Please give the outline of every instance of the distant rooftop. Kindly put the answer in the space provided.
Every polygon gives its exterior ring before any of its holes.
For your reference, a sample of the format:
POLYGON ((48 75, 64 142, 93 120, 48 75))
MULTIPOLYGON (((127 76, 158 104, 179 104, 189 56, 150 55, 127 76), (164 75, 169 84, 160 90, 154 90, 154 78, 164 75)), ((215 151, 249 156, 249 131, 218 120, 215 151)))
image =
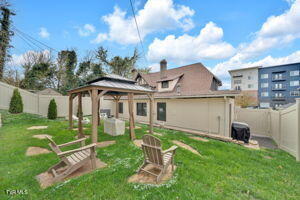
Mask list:
POLYGON ((276 67, 284 66, 291 65, 299 65, 300 63, 300 62, 295 62, 297 63, 290 63, 286 64, 274 65, 262 67, 263 68, 276 67))
POLYGON ((252 67, 242 68, 230 70, 228 70, 229 74, 231 72, 241 71, 244 70, 257 69, 263 67, 261 66, 254 66, 252 67))
POLYGON ((89 84, 103 80, 119 81, 126 82, 135 83, 137 82, 132 79, 126 78, 116 74, 106 74, 106 75, 93 80, 87 82, 87 84, 89 84))
POLYGON ((106 74, 106 75, 93 80, 87 82, 84 86, 70 90, 69 92, 80 89, 93 86, 105 88, 106 88, 113 91, 106 92, 109 94, 114 93, 112 94, 120 93, 119 90, 127 92, 131 91, 134 92, 138 93, 142 93, 155 92, 150 89, 136 84, 136 81, 114 74, 106 74))

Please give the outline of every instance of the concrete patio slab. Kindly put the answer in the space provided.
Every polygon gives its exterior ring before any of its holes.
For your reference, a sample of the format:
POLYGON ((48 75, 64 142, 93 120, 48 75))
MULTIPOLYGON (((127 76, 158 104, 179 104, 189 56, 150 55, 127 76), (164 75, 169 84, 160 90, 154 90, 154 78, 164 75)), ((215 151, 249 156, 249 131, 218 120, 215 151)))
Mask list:
POLYGON ((265 148, 273 149, 277 149, 278 147, 274 141, 270 138, 266 137, 252 136, 251 135, 251 140, 255 140, 257 141, 259 146, 265 148))

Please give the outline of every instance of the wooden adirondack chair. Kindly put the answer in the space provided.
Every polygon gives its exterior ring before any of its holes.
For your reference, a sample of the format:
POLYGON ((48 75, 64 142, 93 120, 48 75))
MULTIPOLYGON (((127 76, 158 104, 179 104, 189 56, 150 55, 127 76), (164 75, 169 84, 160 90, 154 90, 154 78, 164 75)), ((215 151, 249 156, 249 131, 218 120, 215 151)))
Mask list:
POLYGON ((91 162, 92 166, 92 170, 96 168, 96 152, 95 150, 96 144, 85 145, 85 139, 87 138, 83 138, 63 144, 57 145, 51 138, 47 137, 49 141, 49 145, 51 148, 58 156, 61 160, 60 162, 53 166, 48 169, 48 173, 52 173, 54 178, 54 182, 57 182, 62 180, 70 174, 78 169, 88 162, 91 162), (62 152, 60 148, 63 147, 75 144, 78 144, 76 143, 81 143, 81 148, 71 150, 62 152))
POLYGON ((164 151, 162 150, 161 145, 161 141, 157 138, 151 135, 147 134, 143 136, 142 148, 144 155, 144 162, 137 172, 139 172, 143 171, 152 175, 156 176, 156 182, 159 182, 164 174, 165 174, 167 169, 170 164, 172 165, 172 172, 174 169, 174 160, 175 152, 177 148, 175 145, 164 151), (156 174, 150 171, 145 168, 148 164, 152 164, 160 170, 159 174, 156 174))

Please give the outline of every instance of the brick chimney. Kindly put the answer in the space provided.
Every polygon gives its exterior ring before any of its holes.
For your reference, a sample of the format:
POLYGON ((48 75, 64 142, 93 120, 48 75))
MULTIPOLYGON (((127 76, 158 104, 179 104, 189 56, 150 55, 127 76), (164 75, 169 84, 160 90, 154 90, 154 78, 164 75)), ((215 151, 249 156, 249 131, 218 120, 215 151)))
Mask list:
POLYGON ((138 73, 137 69, 135 68, 134 67, 131 71, 132 77, 132 79, 135 79, 138 73))
POLYGON ((160 77, 161 79, 166 77, 165 71, 167 70, 167 61, 164 59, 160 61, 160 77))

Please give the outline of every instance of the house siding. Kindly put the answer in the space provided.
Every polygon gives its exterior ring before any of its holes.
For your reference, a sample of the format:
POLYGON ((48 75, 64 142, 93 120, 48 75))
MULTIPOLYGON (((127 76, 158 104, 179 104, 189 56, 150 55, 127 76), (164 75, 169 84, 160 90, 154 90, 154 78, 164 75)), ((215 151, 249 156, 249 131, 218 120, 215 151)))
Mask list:
MULTIPOLYGON (((220 135, 230 137, 230 129, 231 123, 234 117, 234 99, 214 98, 195 98, 193 99, 155 99, 154 106, 154 123, 171 127, 178 128, 182 128, 192 130, 200 131, 208 133, 220 135), (157 102, 166 102, 166 121, 161 121, 157 120, 157 102), (231 104, 231 112, 229 111, 230 107, 229 104, 231 104)), ((134 100, 134 116, 136 122, 140 122, 149 123, 149 113, 150 111, 149 100, 143 99, 145 100, 134 100), (143 103, 141 102, 147 103, 147 116, 140 116, 136 115, 136 103, 143 103)), ((129 119, 128 110, 128 104, 126 100, 121 100, 124 104, 124 110, 123 114, 119 113, 119 118, 124 119, 129 119)), ((112 110, 114 107, 112 105, 112 110)))

